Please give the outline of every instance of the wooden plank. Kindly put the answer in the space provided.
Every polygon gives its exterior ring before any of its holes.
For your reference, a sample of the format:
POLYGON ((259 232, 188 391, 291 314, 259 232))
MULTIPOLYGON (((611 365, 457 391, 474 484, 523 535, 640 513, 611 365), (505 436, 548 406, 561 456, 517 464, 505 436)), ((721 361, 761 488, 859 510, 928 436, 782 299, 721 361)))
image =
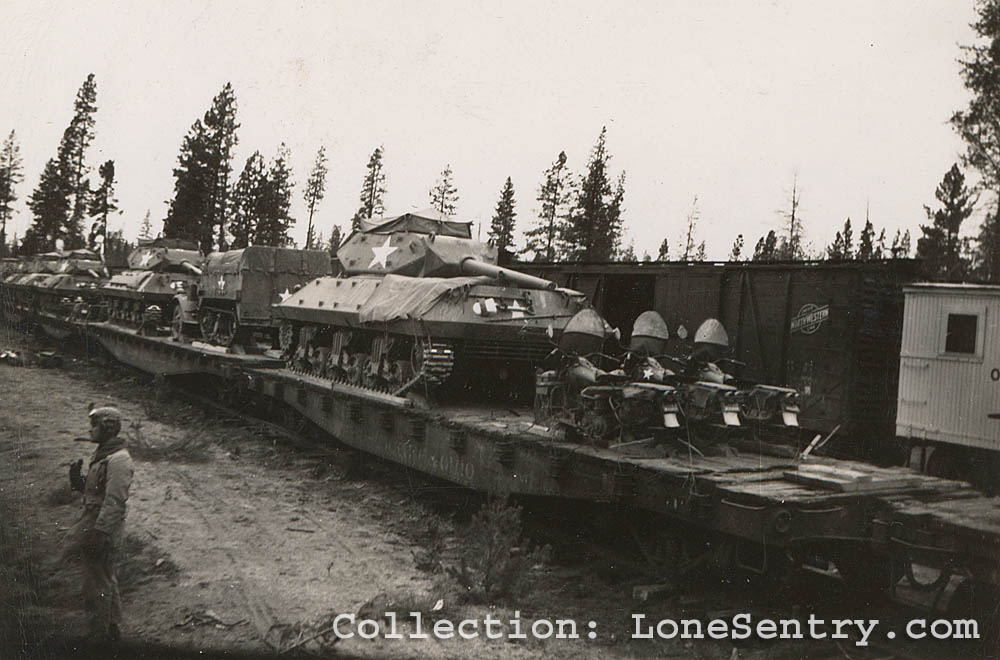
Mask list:
POLYGON ((784 471, 783 476, 793 482, 840 492, 864 492, 917 487, 920 483, 920 479, 911 474, 885 470, 861 470, 838 465, 811 464, 809 465, 800 465, 797 469, 784 471))

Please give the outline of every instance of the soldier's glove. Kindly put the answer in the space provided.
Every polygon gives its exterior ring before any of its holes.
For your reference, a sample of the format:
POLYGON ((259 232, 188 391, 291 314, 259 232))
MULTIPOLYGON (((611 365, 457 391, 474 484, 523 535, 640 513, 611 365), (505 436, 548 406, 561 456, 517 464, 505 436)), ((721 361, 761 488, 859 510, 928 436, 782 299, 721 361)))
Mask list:
POLYGON ((71 490, 80 492, 84 491, 86 481, 82 474, 82 468, 83 460, 79 459, 71 464, 69 472, 70 484, 71 490))

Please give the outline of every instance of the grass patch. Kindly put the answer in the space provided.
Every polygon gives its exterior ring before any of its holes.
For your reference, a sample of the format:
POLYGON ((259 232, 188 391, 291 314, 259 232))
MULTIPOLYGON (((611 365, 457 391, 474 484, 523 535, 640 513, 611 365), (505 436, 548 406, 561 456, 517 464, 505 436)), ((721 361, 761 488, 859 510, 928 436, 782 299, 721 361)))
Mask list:
POLYGON ((168 461, 186 463, 203 463, 212 460, 214 456, 212 435, 214 430, 210 428, 202 428, 186 432, 179 440, 157 443, 144 433, 142 421, 132 421, 125 433, 130 454, 135 458, 149 462, 168 461))
POLYGON ((71 490, 67 476, 63 483, 50 489, 49 493, 46 497, 46 504, 50 506, 64 506, 74 504, 78 501, 79 494, 71 490))
POLYGON ((155 578, 169 579, 180 573, 179 567, 162 551, 155 545, 134 534, 126 534, 118 555, 118 577, 120 588, 124 594, 133 591, 139 586, 148 582, 155 578))

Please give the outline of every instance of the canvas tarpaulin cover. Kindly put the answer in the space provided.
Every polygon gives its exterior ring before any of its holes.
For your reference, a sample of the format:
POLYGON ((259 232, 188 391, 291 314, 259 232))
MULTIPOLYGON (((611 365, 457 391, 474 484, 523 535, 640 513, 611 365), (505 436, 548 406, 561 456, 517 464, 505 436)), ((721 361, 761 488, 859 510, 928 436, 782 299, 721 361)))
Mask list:
POLYGON ((387 275, 372 295, 361 307, 358 313, 360 322, 386 322, 410 318, 419 319, 431 309, 442 297, 459 289, 483 283, 483 277, 432 278, 412 278, 403 276, 387 275))
POLYGON ((206 270, 216 273, 238 273, 242 271, 295 274, 303 276, 307 279, 331 274, 331 260, 328 252, 315 250, 302 250, 261 246, 251 246, 246 248, 224 252, 214 252, 209 255, 206 270))
POLYGON ((456 221, 446 215, 432 209, 426 209, 421 211, 409 213, 394 217, 383 217, 360 220, 361 230, 366 233, 377 233, 381 234, 402 231, 409 231, 413 232, 471 239, 471 223, 456 221))

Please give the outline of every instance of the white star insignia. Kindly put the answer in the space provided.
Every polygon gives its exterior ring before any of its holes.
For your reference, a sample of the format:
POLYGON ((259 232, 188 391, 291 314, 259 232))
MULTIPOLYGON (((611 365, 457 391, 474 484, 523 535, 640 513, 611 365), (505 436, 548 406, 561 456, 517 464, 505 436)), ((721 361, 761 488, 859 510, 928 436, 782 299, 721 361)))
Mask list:
POLYGON ((65 272, 67 271, 69 267, 69 261, 65 261, 60 265, 59 270, 61 272, 65 272))
POLYGON ((154 253, 148 251, 143 254, 140 260, 140 264, 143 266, 147 266, 152 258, 154 253))
POLYGON ((224 291, 226 282, 224 278, 224 276, 220 275, 218 280, 217 282, 217 286, 220 293, 224 291))
POLYGON ((278 294, 281 302, 283 303, 293 295, 287 287, 286 287, 285 291, 278 294))
POLYGON ((379 263, 383 269, 387 267, 387 257, 399 248, 390 246, 391 236, 387 236, 385 244, 380 247, 371 248, 374 254, 374 257, 368 267, 370 268, 379 263))

